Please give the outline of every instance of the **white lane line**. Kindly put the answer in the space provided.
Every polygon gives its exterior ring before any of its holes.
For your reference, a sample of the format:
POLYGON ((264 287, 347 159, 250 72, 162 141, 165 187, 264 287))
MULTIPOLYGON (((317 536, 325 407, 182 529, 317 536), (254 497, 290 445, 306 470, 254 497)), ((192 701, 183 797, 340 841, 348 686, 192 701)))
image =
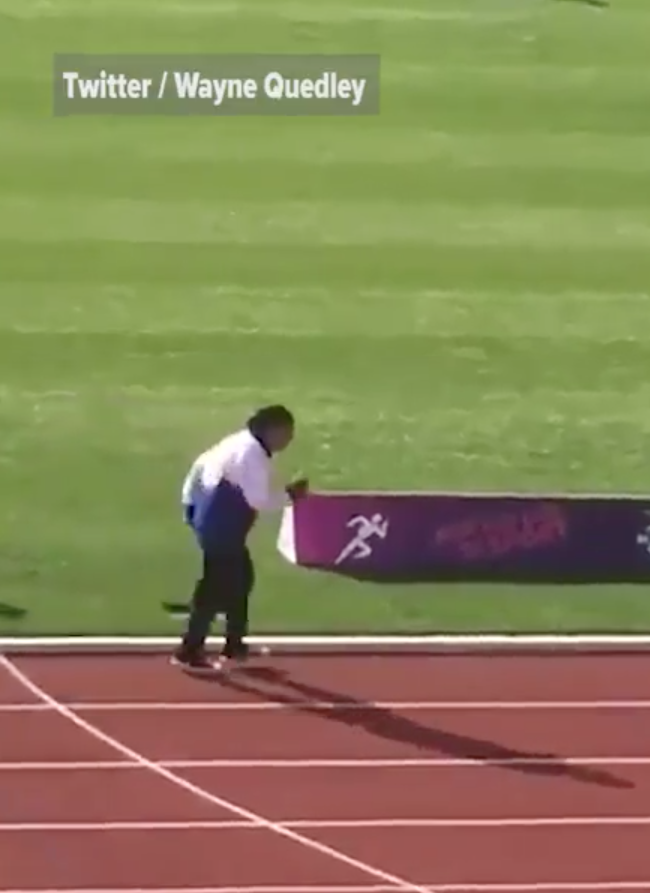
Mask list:
MULTIPOLYGON (((187 888, 108 888, 104 889, 86 888, 22 889, 15 890, 0 888, 0 893, 395 893, 395 888, 382 885, 353 886, 309 885, 303 885, 297 886, 289 884, 280 886, 276 885, 223 887, 187 888)), ((445 891, 443 886, 440 890, 445 891)))
MULTIPOLYGON (((480 829, 596 827, 619 827, 650 826, 650 816, 638 817, 587 817, 524 818, 462 819, 398 819, 312 820, 273 820, 274 826, 287 830, 330 830, 403 829, 429 828, 448 829, 480 829)), ((122 832, 177 831, 186 832, 202 830, 240 830, 262 831, 269 830, 250 820, 203 820, 197 821, 36 822, 0 823, 0 833, 87 832, 117 831, 122 832)))
MULTIPOLYGON (((3 893, 394 893, 395 888, 391 886, 375 885, 355 886, 345 885, 336 886, 328 885, 299 885, 284 884, 278 885, 223 887, 151 888, 76 888, 28 889, 1 889, 3 893)), ((426 885, 431 891, 435 887, 436 893, 628 893, 628 891, 642 891, 646 893, 650 888, 650 878, 646 881, 596 882, 513 883, 431 884, 426 885)))
MULTIPOLYGON (((474 758, 406 759, 240 759, 159 760, 156 764, 167 769, 227 769, 231 770, 266 769, 308 770, 315 769, 359 769, 374 770, 419 768, 434 769, 475 769, 537 766, 594 767, 650 767, 650 757, 558 757, 533 757, 490 759, 474 758)), ((0 762, 0 772, 47 772, 144 770, 141 765, 123 760, 119 761, 66 761, 0 762)))
MULTIPOLYGON (((358 701, 342 702, 309 700, 297 698, 290 701, 220 702, 139 702, 135 701, 91 702, 61 702, 61 705, 76 713, 101 712, 255 712, 291 711, 301 708, 317 711, 376 710, 399 710, 412 712, 437 711, 484 711, 488 712, 511 711, 578 711, 601 710, 650 710, 650 700, 522 701, 358 701)), ((58 712, 49 702, 0 704, 0 713, 23 713, 58 712)))
POLYGON ((200 799, 269 831, 273 834, 347 866, 365 875, 388 884, 396 889, 409 891, 413 893, 437 893, 435 891, 348 855, 340 850, 282 826, 229 800, 217 796, 154 762, 79 716, 66 705, 61 704, 4 655, 0 654, 0 664, 13 679, 21 684, 31 695, 47 704, 61 716, 96 740, 101 742, 131 761, 150 771, 175 786, 190 792, 200 799))

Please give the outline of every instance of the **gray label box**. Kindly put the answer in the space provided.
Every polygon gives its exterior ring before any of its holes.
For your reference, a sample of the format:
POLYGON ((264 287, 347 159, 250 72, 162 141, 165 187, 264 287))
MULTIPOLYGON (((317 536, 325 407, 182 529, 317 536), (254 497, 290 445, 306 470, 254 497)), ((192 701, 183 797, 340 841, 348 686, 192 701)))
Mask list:
POLYGON ((159 116, 224 115, 339 116, 379 114, 380 100, 380 57, 376 55, 224 55, 214 56, 124 55, 55 55, 53 69, 53 111, 56 116, 85 115, 154 115, 159 116))

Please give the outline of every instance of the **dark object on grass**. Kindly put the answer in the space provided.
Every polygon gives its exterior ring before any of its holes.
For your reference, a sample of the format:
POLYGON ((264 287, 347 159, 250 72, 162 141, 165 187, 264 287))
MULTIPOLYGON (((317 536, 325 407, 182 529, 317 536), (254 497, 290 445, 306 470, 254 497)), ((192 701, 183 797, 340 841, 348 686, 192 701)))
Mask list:
POLYGON ((28 612, 24 609, 5 603, 0 603, 0 619, 13 620, 19 620, 24 618, 28 612))
POLYGON ((568 2, 592 7, 597 8, 605 8, 609 6, 609 0, 556 0, 556 2, 568 2))
POLYGON ((185 619, 190 614, 190 607, 188 603, 179 603, 163 602, 162 605, 164 611, 168 614, 176 618, 180 618, 185 619))

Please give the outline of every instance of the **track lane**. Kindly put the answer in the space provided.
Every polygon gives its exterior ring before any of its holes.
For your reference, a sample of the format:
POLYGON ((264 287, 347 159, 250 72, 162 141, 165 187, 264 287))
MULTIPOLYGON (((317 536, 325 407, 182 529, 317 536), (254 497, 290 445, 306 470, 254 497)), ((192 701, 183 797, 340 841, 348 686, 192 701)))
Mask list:
POLYGON ((313 758, 399 758, 434 757, 465 758, 487 761, 506 758, 569 757, 577 753, 586 753, 594 757, 646 757, 650 716, 646 710, 619 709, 613 719, 609 710, 580 711, 579 716, 550 711, 485 712, 481 710, 455 711, 402 711, 352 707, 323 711, 306 706, 287 712, 262 714, 244 711, 229 715, 226 722, 218 715, 201 712, 184 714, 180 722, 175 715, 164 712, 84 712, 84 719, 136 749, 146 748, 155 760, 208 759, 216 755, 223 759, 300 759, 306 751, 313 758))
MULTIPOLYGON (((48 705, 62 718, 68 720, 71 725, 115 751, 172 785, 193 793, 197 798, 225 809, 241 819, 250 822, 258 828, 267 831, 270 839, 278 839, 292 844, 299 849, 302 857, 305 852, 334 863, 338 869, 391 884, 397 889, 414 893, 429 893, 422 886, 412 882, 409 878, 390 873, 376 867, 372 861, 365 862, 348 855, 345 851, 333 848, 308 836, 273 822, 264 816, 250 811, 233 801, 227 801, 210 793, 154 762, 151 757, 139 750, 135 750, 116 737, 109 735, 59 702, 42 687, 35 682, 6 656, 0 654, 0 668, 18 681, 33 695, 48 705)), ((243 862, 245 853, 240 853, 238 862, 243 862)))
POLYGON ((590 878, 598 882, 633 881, 650 877, 650 855, 648 827, 586 828, 422 829, 363 829, 313 830, 311 836, 334 845, 344 840, 348 850, 362 859, 370 853, 379 854, 381 864, 386 870, 398 872, 408 867, 412 876, 422 882, 433 880, 434 884, 554 883, 587 882, 590 878))
POLYGON ((410 701, 589 700, 650 700, 650 651, 646 654, 616 654, 610 655, 560 654, 424 655, 392 654, 366 655, 281 655, 273 656, 270 675, 248 679, 254 688, 246 693, 218 684, 190 679, 169 666, 166 655, 25 655, 16 657, 16 664, 38 683, 44 683, 59 701, 153 701, 162 699, 183 702, 212 699, 224 701, 261 700, 280 692, 314 700, 410 701))
MULTIPOLYGON (((529 756, 551 748, 561 756, 564 747, 567 757, 583 752, 592 756, 645 757, 643 730, 648 711, 617 709, 615 713, 590 709, 577 712, 539 710, 521 711, 455 711, 441 709, 428 716, 419 711, 411 715, 402 711, 371 711, 350 701, 350 688, 340 696, 348 702, 334 715, 323 716, 305 707, 291 707, 278 713, 244 711, 231 715, 225 725, 220 714, 180 714, 163 711, 125 711, 121 713, 84 712, 83 720, 99 730, 99 735, 108 735, 150 758, 162 747, 165 758, 188 759, 187 755, 169 754, 167 750, 181 747, 181 739, 207 747, 209 752, 200 758, 228 758, 232 748, 236 759, 245 758, 248 746, 254 747, 253 759, 266 756, 264 748, 285 748, 279 758, 290 758, 298 741, 297 759, 313 753, 313 745, 326 749, 325 758, 334 756, 367 758, 383 755, 393 758, 407 752, 409 757, 435 757, 486 760, 503 758, 523 750, 529 756)), ((525 828, 413 828, 377 827, 328 829, 310 828, 300 832, 309 840, 338 848, 363 864, 365 858, 381 872, 415 879, 405 883, 413 889, 414 884, 430 886, 432 881, 452 885, 455 893, 466 893, 462 886, 476 884, 481 888, 490 883, 543 883, 556 885, 551 893, 575 893, 571 885, 589 883, 589 878, 599 877, 599 883, 638 882, 639 878, 650 877, 650 858, 646 858, 643 841, 647 838, 648 828, 628 827, 592 827, 586 828, 529 827, 525 828)), ((106 873, 124 871, 124 879, 118 883, 110 880, 107 885, 123 886, 170 887, 170 877, 179 879, 173 886, 213 886, 214 880, 188 880, 188 863, 203 878, 213 878, 216 851, 225 852, 234 865, 233 887, 250 886, 247 873, 263 863, 265 869, 262 884, 268 883, 268 864, 273 872, 289 870, 288 876, 280 874, 278 884, 294 888, 326 883, 327 872, 336 873, 327 857, 323 856, 328 866, 322 868, 306 857, 303 867, 292 865, 297 858, 293 846, 284 853, 271 844, 263 843, 268 849, 259 853, 251 848, 250 841, 264 839, 289 845, 289 841, 262 832, 229 829, 187 830, 181 831, 105 831, 90 836, 106 843, 86 845, 87 832, 47 832, 49 838, 53 833, 59 840, 58 852, 74 866, 60 881, 50 871, 55 852, 48 848, 47 841, 39 841, 39 831, 0 833, 0 864, 17 871, 36 871, 36 880, 23 880, 18 872, 7 882, 12 887, 37 889, 106 886, 106 873), (158 858, 159 851, 164 851, 165 876, 147 874, 149 862, 158 858), (20 870, 11 860, 16 849, 16 840, 23 853, 20 870), (196 843, 186 846, 181 842, 201 834, 210 835, 196 843), (172 859, 171 851, 183 853, 183 864, 172 859), (101 868, 102 880, 94 882, 92 872, 101 868), (37 878, 40 867, 41 877, 47 876, 47 884, 37 878), (222 835, 235 835, 229 841, 222 835), (207 862, 202 861, 205 848, 207 862), (74 881, 73 877, 86 879, 74 881)), ((514 807, 533 808, 536 816, 544 815, 544 809, 559 805, 559 810, 571 814, 565 798, 568 787, 583 805, 587 815, 603 815, 603 808, 614 810, 613 815, 641 815, 633 809, 623 808, 623 802, 635 804, 637 810, 641 810, 641 800, 646 801, 648 772, 646 767, 619 767, 611 769, 636 786, 632 788, 615 787, 573 778, 562 772, 532 774, 515 770, 511 767, 496 768, 484 766, 478 772, 462 767, 448 767, 433 770, 420 768, 417 772, 431 774, 436 787, 432 797, 444 817, 450 817, 444 810, 451 809, 452 799, 467 816, 467 808, 491 809, 493 804, 501 808, 504 798, 514 807), (476 779, 492 775, 494 779, 482 795, 476 779), (451 784, 453 772, 459 772, 461 777, 451 784)), ((352 784, 339 776, 326 783, 322 776, 331 770, 291 769, 284 785, 291 785, 296 772, 311 775, 321 793, 313 793, 309 799, 319 809, 334 809, 334 799, 323 791, 338 788, 337 812, 332 818, 382 818, 377 810, 385 808, 388 812, 387 819, 400 817, 398 811, 409 804, 401 799, 404 789, 417 790, 419 807, 424 811, 430 794, 422 778, 412 777, 407 786, 403 782, 405 767, 393 770, 384 767, 380 770, 353 770, 355 777, 368 771, 381 772, 381 794, 373 794, 374 785, 355 791, 352 784), (372 804, 372 813, 341 815, 341 797, 345 808, 364 799, 372 804)), ((262 805, 268 813, 283 790, 276 788, 281 769, 263 770, 239 769, 232 773, 243 794, 235 803, 258 803, 261 790, 262 805), (253 773, 262 772, 262 779, 253 780, 253 773)), ((51 713, 31 714, 38 724, 29 728, 28 714, 11 714, 12 728, 16 719, 20 727, 12 747, 23 755, 32 748, 33 732, 40 725, 39 742, 48 746, 59 734, 50 723, 51 713)), ((320 679, 305 681, 304 676, 299 684, 282 682, 281 697, 324 698, 323 691, 311 691, 324 685, 320 679)), ((537 691, 541 700, 555 699, 558 695, 539 680, 529 678, 521 693, 507 692, 507 700, 517 697, 531 700, 531 691, 537 691)), ((167 668, 157 664, 158 688, 151 688, 144 700, 167 700, 167 668)), ((237 702, 270 696, 229 688, 217 695, 237 702)), ((604 679, 613 676, 600 669, 598 699, 621 698, 622 689, 608 690, 604 679)), ((364 696, 372 700, 404 697, 394 690, 388 696, 381 680, 375 676, 374 691, 364 696)), ((357 871, 348 864, 334 863, 346 880, 332 883, 362 884, 357 871)), ((453 689, 426 693, 427 700, 459 700, 453 689)), ((115 691, 115 662, 103 667, 111 666, 111 679, 105 683, 104 697, 115 691)), ((631 695, 629 689, 624 689, 624 699, 647 698, 650 691, 639 687, 631 695)), ((224 773, 216 783, 214 797, 223 796, 226 768, 218 771, 224 773)), ((101 774, 109 779, 116 772, 135 778, 140 770, 116 770, 101 774)), ((191 775, 198 769, 173 769, 192 785, 191 775)), ((129 681, 129 692, 125 700, 138 699, 133 691, 145 691, 129 681)), ((353 679, 353 684, 373 682, 366 665, 362 679, 353 679)), ((89 759, 116 759, 114 750, 109 757, 104 748, 100 754, 93 754, 89 759)), ((332 688, 337 676, 335 671, 327 681, 329 686, 326 697, 332 700, 332 688)), ((59 678, 71 686, 73 681, 70 671, 64 669, 59 678)), ((513 657, 509 657, 510 674, 523 676, 523 667, 513 671, 513 657)), ((577 688, 569 697, 592 698, 586 688, 579 695, 577 688)), ((254 686, 271 685, 267 680, 253 679, 254 686)), ((473 700, 481 700, 476 689, 466 693, 473 700)), ((70 689, 70 697, 81 700, 78 689, 70 689)), ((67 742, 76 751, 79 741, 68 737, 67 742)), ((144 794, 136 788, 134 802, 143 800, 144 794)), ((320 659, 322 672, 333 658, 320 659)), ((14 773, 32 784, 29 773, 14 773)), ((124 795, 117 796, 117 806, 122 809, 132 809, 119 802, 124 795)), ((210 790, 204 776, 197 786, 210 790)), ((89 700, 103 700, 94 689, 89 700)), ((66 818, 64 799, 58 817, 66 818)), ((200 700, 206 700, 206 689, 201 688, 200 700)), ((171 807, 171 801, 162 801, 162 808, 171 807)), ((28 812, 27 821, 34 821, 34 812, 28 812)), ((597 658, 600 663, 609 664, 611 659, 597 658)), ((86 678, 81 684, 95 684, 92 679, 86 678)), ((272 684, 277 695, 279 685, 276 679, 272 684)), ((148 678, 147 685, 153 686, 153 675, 148 678)), ((296 673, 294 659, 291 659, 292 672, 296 673)), ((423 813, 422 818, 431 818, 432 813, 423 813)), ((75 672, 84 674, 79 663, 75 672)), ((43 748, 35 758, 43 759, 43 748)), ((490 662, 480 658, 484 668, 490 662)), ((355 657, 353 666, 362 666, 355 657)), ((566 700, 568 695, 564 692, 559 699, 566 700)), ((119 685, 128 686, 124 677, 119 685)), ((302 809, 298 818, 307 817, 302 809)), ((287 818, 286 810, 282 810, 281 817, 287 818)), ((414 817, 410 811, 402 817, 414 817)), ((225 883, 220 873, 218 883, 225 883)), ((154 810, 159 821, 160 810, 154 810)), ((306 665, 303 658, 301 674, 306 665)), ((152 672, 149 664, 145 673, 152 672)), ((584 893, 592 893, 587 886, 584 893)), ((307 854, 315 852, 305 848, 307 854)), ((2 792, 0 773, 0 797, 2 792)), ((47 757, 52 758, 48 748, 47 757)))
POLYGON ((494 768, 486 766, 479 771, 470 773, 466 767, 447 768, 443 771, 418 768, 282 769, 182 769, 183 775, 206 789, 239 799, 252 809, 278 819, 362 819, 371 816, 377 818, 535 818, 564 816, 650 816, 650 767, 626 768, 613 774, 590 771, 571 776, 540 771, 519 771, 504 767, 494 768), (631 787, 624 787, 611 781, 624 781, 631 787))
POLYGON ((137 767, 106 773, 98 770, 23 772, 0 772, 0 823, 78 822, 129 821, 191 821, 226 819, 233 818, 228 812, 213 804, 201 800, 186 790, 168 785, 155 776, 137 767))
POLYGON ((0 762, 30 762, 45 759, 57 761, 98 761, 103 759, 124 760, 124 755, 117 755, 102 742, 82 733, 65 719, 52 710, 45 713, 25 713, 9 714, 0 719, 1 726, 0 741, 0 762))
POLYGON ((314 883, 331 884, 360 884, 364 877, 348 866, 282 838, 257 830, 228 829, 189 831, 105 831, 93 834, 69 832, 0 833, 0 858, 2 886, 34 890, 75 887, 88 891, 95 887, 132 887, 146 889, 193 886, 297 885, 314 883))

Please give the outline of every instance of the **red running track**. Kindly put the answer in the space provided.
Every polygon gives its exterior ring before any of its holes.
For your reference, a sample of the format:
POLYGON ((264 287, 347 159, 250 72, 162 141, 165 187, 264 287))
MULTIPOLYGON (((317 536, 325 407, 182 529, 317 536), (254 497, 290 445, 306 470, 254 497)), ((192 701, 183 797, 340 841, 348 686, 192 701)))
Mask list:
POLYGON ((612 893, 650 889, 650 758, 650 656, 300 656, 275 658, 271 668, 238 672, 222 682, 194 681, 171 668, 163 656, 23 656, 0 663, 0 893, 176 890, 190 893, 381 893, 399 890, 463 893, 612 893))

